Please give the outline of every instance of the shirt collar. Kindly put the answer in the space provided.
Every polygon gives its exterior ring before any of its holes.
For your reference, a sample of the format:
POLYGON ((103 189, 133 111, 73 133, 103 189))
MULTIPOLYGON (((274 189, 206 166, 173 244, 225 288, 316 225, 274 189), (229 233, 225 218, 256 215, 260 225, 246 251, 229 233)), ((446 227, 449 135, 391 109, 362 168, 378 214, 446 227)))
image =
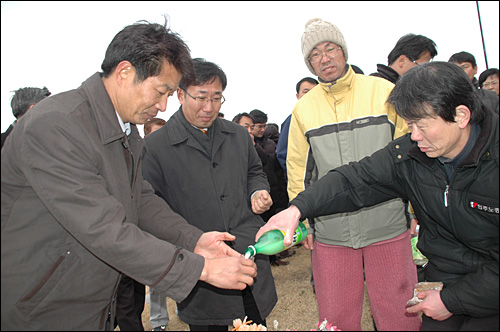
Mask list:
POLYGON ((124 123, 117 111, 115 109, 115 112, 122 130, 127 136, 130 135, 131 131, 130 122, 128 122, 124 123))

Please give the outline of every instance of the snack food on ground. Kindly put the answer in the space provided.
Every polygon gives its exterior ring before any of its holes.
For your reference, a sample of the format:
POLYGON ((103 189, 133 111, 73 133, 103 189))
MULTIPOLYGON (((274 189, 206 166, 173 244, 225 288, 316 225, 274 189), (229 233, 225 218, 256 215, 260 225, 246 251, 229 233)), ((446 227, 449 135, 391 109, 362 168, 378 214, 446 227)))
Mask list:
POLYGON ((232 331, 267 331, 266 327, 260 324, 254 324, 256 323, 251 324, 252 322, 251 320, 247 322, 247 317, 246 315, 244 319, 242 322, 240 318, 233 320, 233 324, 234 328, 233 327, 232 331))
MULTIPOLYGON (((336 327, 338 326, 334 326, 325 319, 324 321, 320 323, 318 321, 317 325, 319 329, 318 331, 342 331, 336 327)), ((311 331, 313 331, 312 329, 311 331)))
MULTIPOLYGON (((260 324, 255 324, 254 322, 252 325, 252 321, 247 321, 247 316, 245 316, 244 320, 238 319, 233 320, 233 327, 232 331, 267 331, 267 327, 260 324)), ((342 331, 331 324, 325 319, 322 323, 318 322, 316 326, 320 329, 312 329, 309 331, 342 331)), ((274 330, 278 331, 278 326, 279 324, 277 320, 273 321, 274 330)), ((297 331, 296 329, 292 330, 287 328, 286 331, 297 331)))

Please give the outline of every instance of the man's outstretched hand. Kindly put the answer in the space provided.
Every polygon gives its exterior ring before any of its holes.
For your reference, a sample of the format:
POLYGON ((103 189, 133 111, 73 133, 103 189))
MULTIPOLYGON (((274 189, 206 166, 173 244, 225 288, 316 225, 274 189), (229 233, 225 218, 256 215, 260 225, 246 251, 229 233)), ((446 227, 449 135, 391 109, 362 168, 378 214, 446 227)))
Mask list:
POLYGON ((202 256, 206 258, 214 258, 230 256, 231 257, 238 257, 243 256, 233 249, 228 246, 224 241, 233 241, 236 237, 226 232, 219 232, 213 231, 204 233, 199 239, 194 249, 194 253, 202 256))

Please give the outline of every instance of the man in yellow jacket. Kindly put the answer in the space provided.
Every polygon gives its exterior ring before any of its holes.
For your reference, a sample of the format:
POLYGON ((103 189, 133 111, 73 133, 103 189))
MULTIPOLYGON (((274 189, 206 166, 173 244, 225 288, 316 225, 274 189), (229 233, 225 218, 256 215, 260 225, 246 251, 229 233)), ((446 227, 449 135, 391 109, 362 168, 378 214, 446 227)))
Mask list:
MULTIPOLYGON (((305 62, 310 71, 318 77, 320 83, 298 101, 293 111, 289 135, 287 163, 288 191, 290 200, 332 169, 350 162, 359 160, 386 146, 388 142, 408 132, 408 127, 386 100, 395 85, 383 79, 356 74, 348 63, 348 50, 343 35, 335 25, 320 19, 312 19, 307 23, 302 39, 302 49, 305 62)), ((320 320, 326 319, 344 330, 361 330, 361 318, 365 276, 374 320, 379 330, 420 330, 420 319, 417 315, 409 316, 405 310, 405 303, 413 294, 413 288, 417 281, 416 268, 412 260, 410 237, 402 200, 395 199, 382 204, 355 212, 330 215, 309 220, 314 236, 309 236, 306 248, 313 249, 313 269, 320 320)))

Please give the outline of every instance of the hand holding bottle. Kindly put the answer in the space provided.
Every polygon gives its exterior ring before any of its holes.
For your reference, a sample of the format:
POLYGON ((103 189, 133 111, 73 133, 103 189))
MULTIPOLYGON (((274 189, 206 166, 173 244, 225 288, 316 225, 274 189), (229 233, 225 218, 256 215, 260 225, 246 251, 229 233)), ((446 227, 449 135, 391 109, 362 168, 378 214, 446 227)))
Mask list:
POLYGON ((266 232, 275 229, 281 230, 285 232, 285 236, 283 242, 284 246, 287 247, 291 245, 293 241, 293 235, 298 226, 301 214, 297 207, 291 204, 290 207, 282 211, 270 218, 268 222, 262 227, 258 231, 255 238, 255 242, 266 232))
POLYGON ((245 252, 245 258, 254 257, 256 254, 273 255, 277 254, 305 240, 308 232, 305 226, 302 222, 299 222, 299 226, 294 232, 293 237, 293 241, 291 245, 285 247, 283 242, 284 236, 284 232, 281 230, 271 230, 263 234, 255 244, 249 245, 245 252))

